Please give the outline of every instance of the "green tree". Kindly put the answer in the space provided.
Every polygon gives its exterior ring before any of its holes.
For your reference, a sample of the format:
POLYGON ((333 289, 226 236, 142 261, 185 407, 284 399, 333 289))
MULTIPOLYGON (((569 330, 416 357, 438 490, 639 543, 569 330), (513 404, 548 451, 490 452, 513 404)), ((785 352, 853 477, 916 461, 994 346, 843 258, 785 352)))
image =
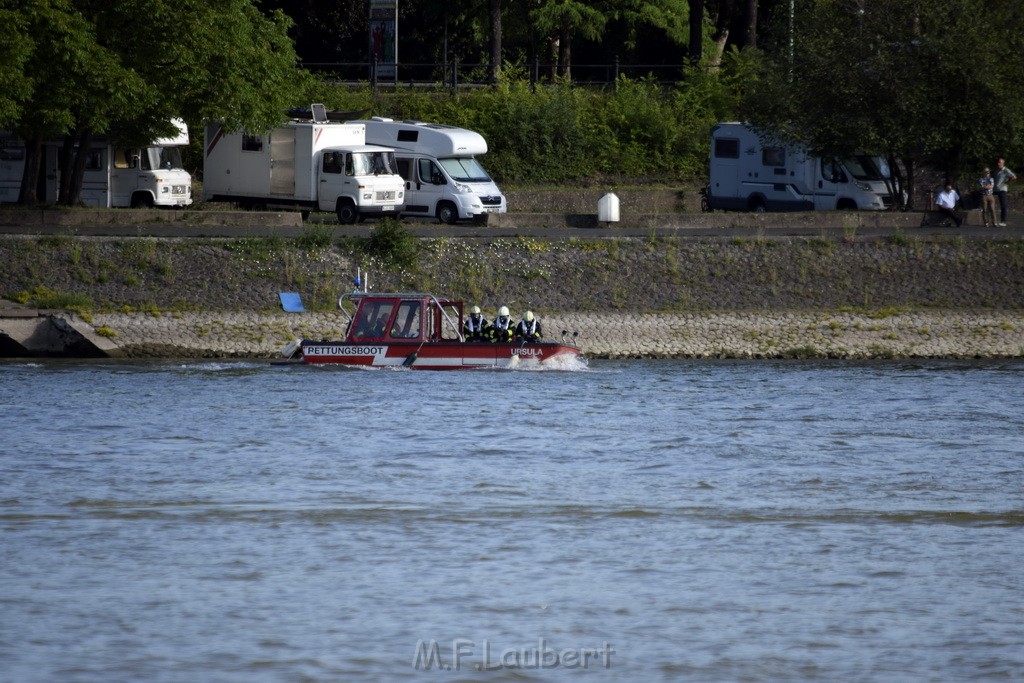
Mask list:
POLYGON ((773 34, 775 40, 761 78, 745 99, 742 111, 755 126, 789 141, 805 143, 819 152, 842 154, 859 148, 886 155, 913 204, 915 167, 923 161, 942 168, 951 179, 967 169, 974 170, 1019 140, 1024 125, 1017 114, 1024 105, 1024 73, 1019 56, 1024 48, 1024 37, 1018 29, 1024 19, 1024 5, 1017 0, 992 0, 982 7, 969 0, 945 0, 941 4, 922 0, 798 0, 792 25, 779 21, 773 34))
POLYGON ((576 0, 541 0, 530 14, 537 31, 541 32, 548 44, 555 66, 553 76, 571 78, 572 44, 577 39, 600 41, 609 20, 623 20, 629 29, 626 39, 626 48, 635 48, 637 26, 648 25, 664 30, 669 38, 677 44, 685 44, 689 36, 688 0, 605 0, 601 2, 580 2, 576 0))
POLYGON ((12 127, 29 145, 20 201, 34 204, 42 141, 64 134, 60 203, 78 204, 85 154, 73 155, 75 148, 86 152, 94 135, 102 132, 126 144, 143 144, 174 131, 169 121, 177 116, 195 124, 220 119, 230 128, 269 129, 286 118, 285 111, 309 85, 304 73, 296 68, 296 56, 287 32, 291 22, 279 11, 265 17, 249 0, 225 0, 213 6, 197 0, 125 0, 117 3, 83 0, 25 0, 21 3, 32 44, 31 56, 24 62, 24 74, 32 89, 12 127))
POLYGON ((32 53, 32 42, 28 32, 28 17, 14 8, 0 7, 0 25, 4 26, 4 30, 0 33, 0 128, 5 128, 18 119, 24 102, 31 92, 31 82, 25 72, 25 65, 32 53))

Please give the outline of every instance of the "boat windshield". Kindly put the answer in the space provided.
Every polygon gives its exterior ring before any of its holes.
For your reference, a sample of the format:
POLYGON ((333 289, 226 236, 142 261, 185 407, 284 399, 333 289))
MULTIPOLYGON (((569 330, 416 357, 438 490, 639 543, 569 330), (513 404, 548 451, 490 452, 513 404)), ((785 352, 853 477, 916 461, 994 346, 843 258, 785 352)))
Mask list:
POLYGON ((453 180, 463 182, 489 182, 492 180, 477 160, 472 157, 458 157, 456 158, 444 158, 438 160, 441 165, 452 178, 453 180))
POLYGON ((383 337, 395 303, 388 301, 368 301, 363 303, 354 322, 352 338, 357 340, 366 339, 379 339, 383 337))
POLYGON ((389 333, 391 337, 406 339, 414 339, 420 337, 420 319, 421 301, 403 301, 399 306, 398 311, 389 333))

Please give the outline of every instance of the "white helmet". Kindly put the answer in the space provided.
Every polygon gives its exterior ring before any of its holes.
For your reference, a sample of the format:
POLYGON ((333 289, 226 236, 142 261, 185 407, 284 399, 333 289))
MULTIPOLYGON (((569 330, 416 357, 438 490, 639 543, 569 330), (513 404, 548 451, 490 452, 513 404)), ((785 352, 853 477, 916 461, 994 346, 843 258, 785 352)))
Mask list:
POLYGON ((532 322, 534 319, 534 315, 532 311, 528 310, 527 310, 524 316, 524 319, 528 322, 532 322))
POLYGON ((507 306, 501 306, 498 311, 498 315, 502 317, 508 317, 510 314, 509 310, 507 306))
POLYGON ((473 306, 470 310, 471 315, 478 315, 481 313, 481 309, 477 306, 473 306))

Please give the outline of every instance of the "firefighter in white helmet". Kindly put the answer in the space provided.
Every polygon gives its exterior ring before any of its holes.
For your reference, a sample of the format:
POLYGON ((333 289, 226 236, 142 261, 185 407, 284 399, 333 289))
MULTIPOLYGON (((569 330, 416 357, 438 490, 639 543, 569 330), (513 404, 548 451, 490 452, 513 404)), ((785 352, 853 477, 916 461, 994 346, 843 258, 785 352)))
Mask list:
POLYGON ((487 319, 483 316, 479 307, 474 305, 470 310, 470 315, 465 319, 463 330, 466 341, 473 341, 475 342, 488 341, 489 337, 488 333, 489 325, 487 319))
POLYGON ((498 314, 490 328, 490 333, 491 341, 496 343, 509 342, 513 341, 514 331, 514 324, 512 323, 509 310, 507 306, 501 306, 498 310, 498 314))
POLYGON ((527 310, 524 315, 522 320, 518 323, 515 333, 516 338, 528 342, 535 342, 540 341, 542 334, 541 324, 532 311, 527 310))

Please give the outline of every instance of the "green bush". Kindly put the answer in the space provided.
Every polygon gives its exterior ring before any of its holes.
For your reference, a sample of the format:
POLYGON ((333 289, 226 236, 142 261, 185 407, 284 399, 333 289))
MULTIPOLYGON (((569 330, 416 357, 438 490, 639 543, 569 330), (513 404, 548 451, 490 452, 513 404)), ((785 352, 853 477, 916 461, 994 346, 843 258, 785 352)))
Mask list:
POLYGON ((383 265, 409 270, 414 269, 418 262, 420 245, 419 241, 413 233, 404 227, 400 221, 390 218, 383 218, 372 232, 365 245, 365 252, 383 265))
POLYGON ((498 182, 547 183, 584 182, 600 178, 688 181, 706 176, 711 127, 719 121, 735 119, 739 97, 746 83, 756 77, 756 62, 740 53, 727 54, 722 69, 712 74, 699 69, 689 70, 682 82, 669 86, 647 79, 619 78, 614 85, 596 89, 575 86, 565 81, 533 86, 515 65, 505 69, 496 86, 452 94, 446 90, 401 89, 372 91, 368 86, 356 89, 320 83, 310 100, 323 101, 332 109, 366 111, 371 115, 436 122, 468 128, 484 135, 489 149, 484 164, 498 182))

